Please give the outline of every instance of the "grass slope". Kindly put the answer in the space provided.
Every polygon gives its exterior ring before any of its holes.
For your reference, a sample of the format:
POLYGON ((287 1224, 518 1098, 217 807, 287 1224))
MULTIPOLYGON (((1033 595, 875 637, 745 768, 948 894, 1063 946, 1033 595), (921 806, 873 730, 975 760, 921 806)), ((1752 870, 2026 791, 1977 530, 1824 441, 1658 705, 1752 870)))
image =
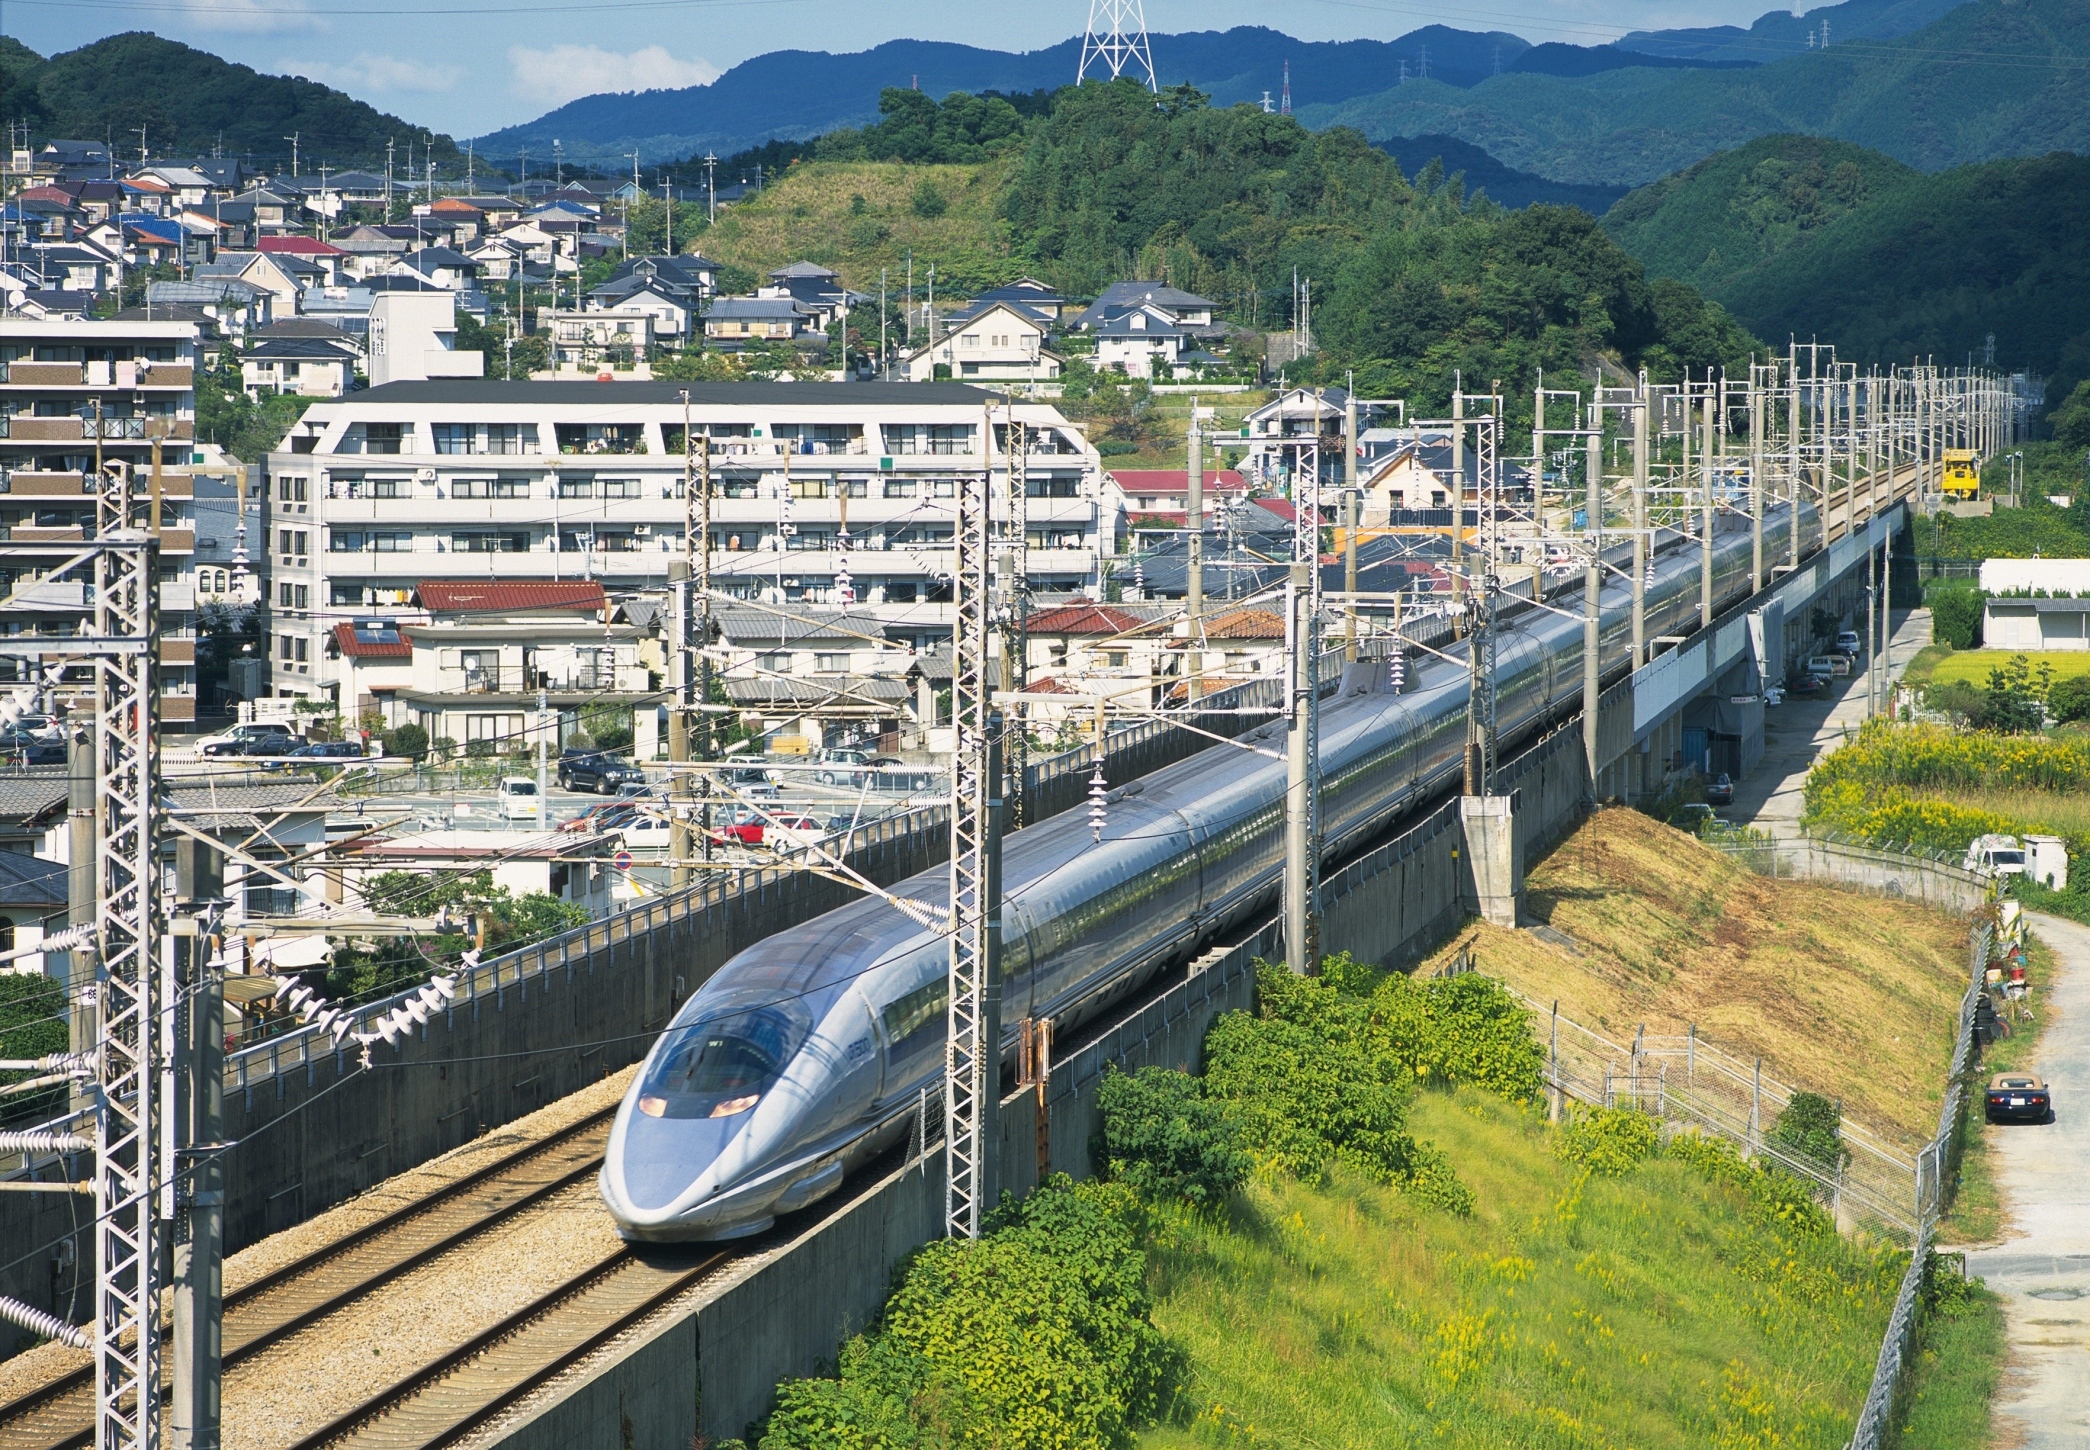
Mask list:
POLYGON ((911 250, 918 305, 924 298, 929 265, 935 264, 940 290, 959 292, 1012 279, 1022 272, 1010 254, 1010 233, 998 210, 1011 159, 983 164, 959 166, 818 162, 798 164, 759 196, 722 213, 716 225, 698 235, 697 246, 706 255, 759 274, 797 259, 811 260, 838 269, 846 286, 876 294, 882 267, 889 272, 889 294, 899 302, 911 250), (945 209, 933 216, 934 204, 916 205, 926 186, 942 199, 945 209))
POLYGON ((2004 668, 2021 654, 2035 670, 2042 664, 2049 666, 2056 680, 2090 673, 2090 651, 2020 651, 1993 649, 1975 649, 1944 653, 1931 667, 1930 680, 1934 682, 1962 681, 1985 687, 1992 669, 2004 668))
POLYGON ((1869 1381, 1901 1261, 1831 1235, 1774 1232, 1733 1185, 1710 1182, 1682 1163, 1655 1159, 1616 1179, 1590 1177, 1555 1155, 1542 1118, 1475 1089, 1421 1094, 1410 1116, 1415 1131, 1440 1145, 1479 1199, 1473 1217, 1461 1220, 1351 1179, 1321 1190, 1287 1183, 1255 1187, 1229 1222, 1176 1220, 1151 1254, 1156 1324, 1189 1350, 1195 1422, 1142 1436, 1145 1450, 1195 1446, 1690 1447, 1840 1447, 1869 1381))
POLYGON ((1634 68, 1574 79, 1524 75, 1499 75, 1465 91, 1431 82, 1414 83, 1337 105, 1300 108, 1309 124, 1351 123, 1374 139, 1441 131, 1482 146, 1506 164, 1568 182, 1644 184, 1716 152, 1777 131, 1830 136, 1866 145, 1926 170, 2010 156, 2090 148, 2090 7, 2075 0, 1977 0, 1910 35, 1839 46, 1748 70, 1682 74, 1634 68))
POLYGON ((1625 1042, 1640 1023, 1652 1034, 1681 1033, 1694 1021, 1703 1036, 1737 1056, 1762 1055, 1767 1069, 1785 1080, 1840 1099, 1849 1118, 1914 1144, 1934 1130, 1964 979, 1965 928, 1957 919, 1925 908, 1804 882, 1767 879, 1636 811, 1601 810, 1528 874, 1528 912, 1575 939, 1582 956, 1525 932, 1476 925, 1478 967, 1539 1001, 1560 1000, 1562 1013, 1625 1042))

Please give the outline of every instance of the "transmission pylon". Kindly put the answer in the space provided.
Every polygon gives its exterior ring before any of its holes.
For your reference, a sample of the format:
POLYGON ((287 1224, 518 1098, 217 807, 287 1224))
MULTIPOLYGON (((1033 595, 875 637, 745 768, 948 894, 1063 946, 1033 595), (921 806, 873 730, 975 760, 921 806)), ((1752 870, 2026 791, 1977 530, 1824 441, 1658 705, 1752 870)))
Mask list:
POLYGON ((1088 78, 1092 63, 1106 67, 1112 80, 1130 69, 1137 80, 1142 71, 1150 90, 1159 91, 1144 21, 1142 0, 1090 0, 1089 18, 1077 76, 1077 84, 1088 78))
POLYGON ((1278 113, 1287 116, 1292 115, 1292 102, 1289 81, 1289 62, 1285 61, 1283 68, 1282 85, 1278 113))
POLYGON ((982 451, 987 467, 959 482, 954 539, 953 722, 955 729, 949 899, 949 993, 945 1079, 946 1235, 955 1238, 978 1239, 983 1217, 995 1202, 994 1166, 1000 1143, 995 1123, 1000 1071, 1000 715, 993 705, 988 668, 993 609, 990 588, 991 413, 982 451))

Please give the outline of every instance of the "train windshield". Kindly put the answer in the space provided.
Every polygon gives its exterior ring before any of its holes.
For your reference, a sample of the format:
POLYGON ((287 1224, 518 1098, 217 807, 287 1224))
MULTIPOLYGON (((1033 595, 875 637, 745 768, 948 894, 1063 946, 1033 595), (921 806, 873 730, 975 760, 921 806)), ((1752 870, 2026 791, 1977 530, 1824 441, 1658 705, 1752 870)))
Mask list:
POLYGON ((637 1104, 648 1116, 678 1118, 724 1118, 747 1112, 776 1083, 811 1031, 811 1015, 795 1002, 724 1012, 684 1027, 671 1029, 648 1069, 637 1104))

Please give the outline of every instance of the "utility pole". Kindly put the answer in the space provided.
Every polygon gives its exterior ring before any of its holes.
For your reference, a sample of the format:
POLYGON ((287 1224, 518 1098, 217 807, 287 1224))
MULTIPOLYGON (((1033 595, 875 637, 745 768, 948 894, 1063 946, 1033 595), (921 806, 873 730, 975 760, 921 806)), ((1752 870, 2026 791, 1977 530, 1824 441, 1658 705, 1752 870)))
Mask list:
MULTIPOLYGON (((1707 377, 1707 389, 1703 407, 1703 436, 1700 464, 1703 493, 1701 504, 1701 581, 1700 626, 1706 630, 1712 627, 1714 613, 1713 576, 1713 537, 1716 519, 1714 506, 1715 474, 1715 413, 1718 388, 1709 365, 1707 377)), ((1685 427, 1689 428, 1688 408, 1685 427)))
POLYGON ((1344 628, 1344 659, 1346 665, 1355 664, 1357 657, 1357 572, 1359 502, 1357 492, 1357 407, 1352 373, 1347 386, 1344 425, 1345 591, 1344 628))
MULTIPOLYGON (((1012 398, 1005 397, 1005 462, 1008 493, 1004 548, 997 561, 1002 572, 1003 691, 1020 694, 1027 686, 1028 613, 1027 510, 1027 428, 1016 416, 1012 398)), ((1013 745, 1007 765, 1008 787, 1004 812, 1008 829, 1020 830, 1029 823, 1027 816, 1028 721, 1020 707, 1010 734, 1013 745)))
POLYGON ((185 836, 176 842, 176 913, 173 941, 184 1004, 176 1013, 175 1119, 177 1134, 177 1211, 173 1236, 173 1387, 170 1422, 173 1450, 217 1450, 221 1442, 222 1401, 223 1091, 224 1064, 223 969, 216 923, 224 905, 221 860, 212 846, 185 836))
POLYGON ((1763 414, 1764 394, 1759 382, 1759 370, 1752 358, 1749 393, 1751 526, 1752 530, 1752 554, 1751 593, 1759 592, 1764 586, 1763 534, 1764 512, 1763 472, 1764 462, 1763 414))
POLYGON ((1203 443, 1198 398, 1192 395, 1187 437, 1186 521, 1186 648, 1189 654, 1192 704, 1199 695, 1204 646, 1203 599, 1203 443))
POLYGON ((1288 578, 1286 596, 1291 674, 1288 704, 1284 919, 1286 956, 1291 972, 1300 975, 1319 975, 1316 875, 1313 835, 1313 734, 1317 686, 1314 667, 1317 623, 1311 609, 1310 572, 1319 569, 1316 562, 1293 562, 1288 578))
POLYGON ((280 138, 290 141, 293 147, 293 154, 291 172, 293 183, 299 175, 299 142, 301 135, 301 131, 286 137, 280 138))
POLYGON ((708 208, 707 225, 716 225, 716 191, 715 170, 718 158, 708 150, 704 160, 707 176, 708 208))
POLYGON ((691 583, 697 542, 697 508, 689 391, 679 391, 683 406, 684 502, 683 558, 669 564, 671 627, 675 643, 670 674, 676 704, 670 713, 668 750, 676 800, 670 811, 670 858, 673 863, 672 881, 678 889, 689 885, 694 875, 694 848, 689 810, 690 783, 687 765, 691 758, 690 739, 700 701, 694 698, 691 583))
POLYGON ((1600 609, 1602 579, 1602 526, 1603 516, 1601 404, 1594 396, 1588 410, 1589 426, 1585 451, 1585 540, 1590 553, 1585 571, 1583 641, 1583 742, 1592 800, 1598 798, 1598 780, 1600 771, 1599 706, 1601 688, 1600 609))
POLYGON ((539 826, 541 831, 548 831, 552 828, 549 788, 547 736, 553 727, 548 704, 548 691, 540 683, 537 716, 537 797, 539 805, 539 826))
POLYGON ((988 671, 991 622, 989 524, 991 488, 989 440, 982 440, 984 468, 959 482, 954 535, 953 723, 955 735, 949 893, 950 922, 947 1039, 945 1069, 946 1237, 978 1239, 985 1216, 996 1201, 997 1115, 1001 1055, 1000 986, 1001 884, 1000 714, 992 705, 988 671))
POLYGON ((1633 405, 1632 479, 1634 546, 1632 573, 1632 665, 1636 669, 1647 662, 1644 609, 1646 576, 1651 560, 1648 535, 1647 493, 1649 482, 1649 387, 1646 371, 1638 373, 1635 401, 1633 405))

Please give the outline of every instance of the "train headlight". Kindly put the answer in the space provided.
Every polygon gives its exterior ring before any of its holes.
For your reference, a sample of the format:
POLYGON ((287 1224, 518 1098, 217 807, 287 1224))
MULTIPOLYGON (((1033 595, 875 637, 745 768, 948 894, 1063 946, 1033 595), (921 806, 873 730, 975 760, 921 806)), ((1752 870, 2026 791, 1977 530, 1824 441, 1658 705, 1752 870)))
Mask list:
POLYGON ((663 1116, 667 1104, 665 1097, 653 1096, 643 1096, 637 1101, 640 1111, 648 1116, 659 1117, 663 1116))
MULTIPOLYGON (((713 1108, 709 1116, 714 1119, 729 1117, 751 1109, 759 1101, 759 1094, 753 1094, 723 1101, 713 1108)), ((643 1110, 646 1100, 642 1099, 641 1106, 643 1110)))

